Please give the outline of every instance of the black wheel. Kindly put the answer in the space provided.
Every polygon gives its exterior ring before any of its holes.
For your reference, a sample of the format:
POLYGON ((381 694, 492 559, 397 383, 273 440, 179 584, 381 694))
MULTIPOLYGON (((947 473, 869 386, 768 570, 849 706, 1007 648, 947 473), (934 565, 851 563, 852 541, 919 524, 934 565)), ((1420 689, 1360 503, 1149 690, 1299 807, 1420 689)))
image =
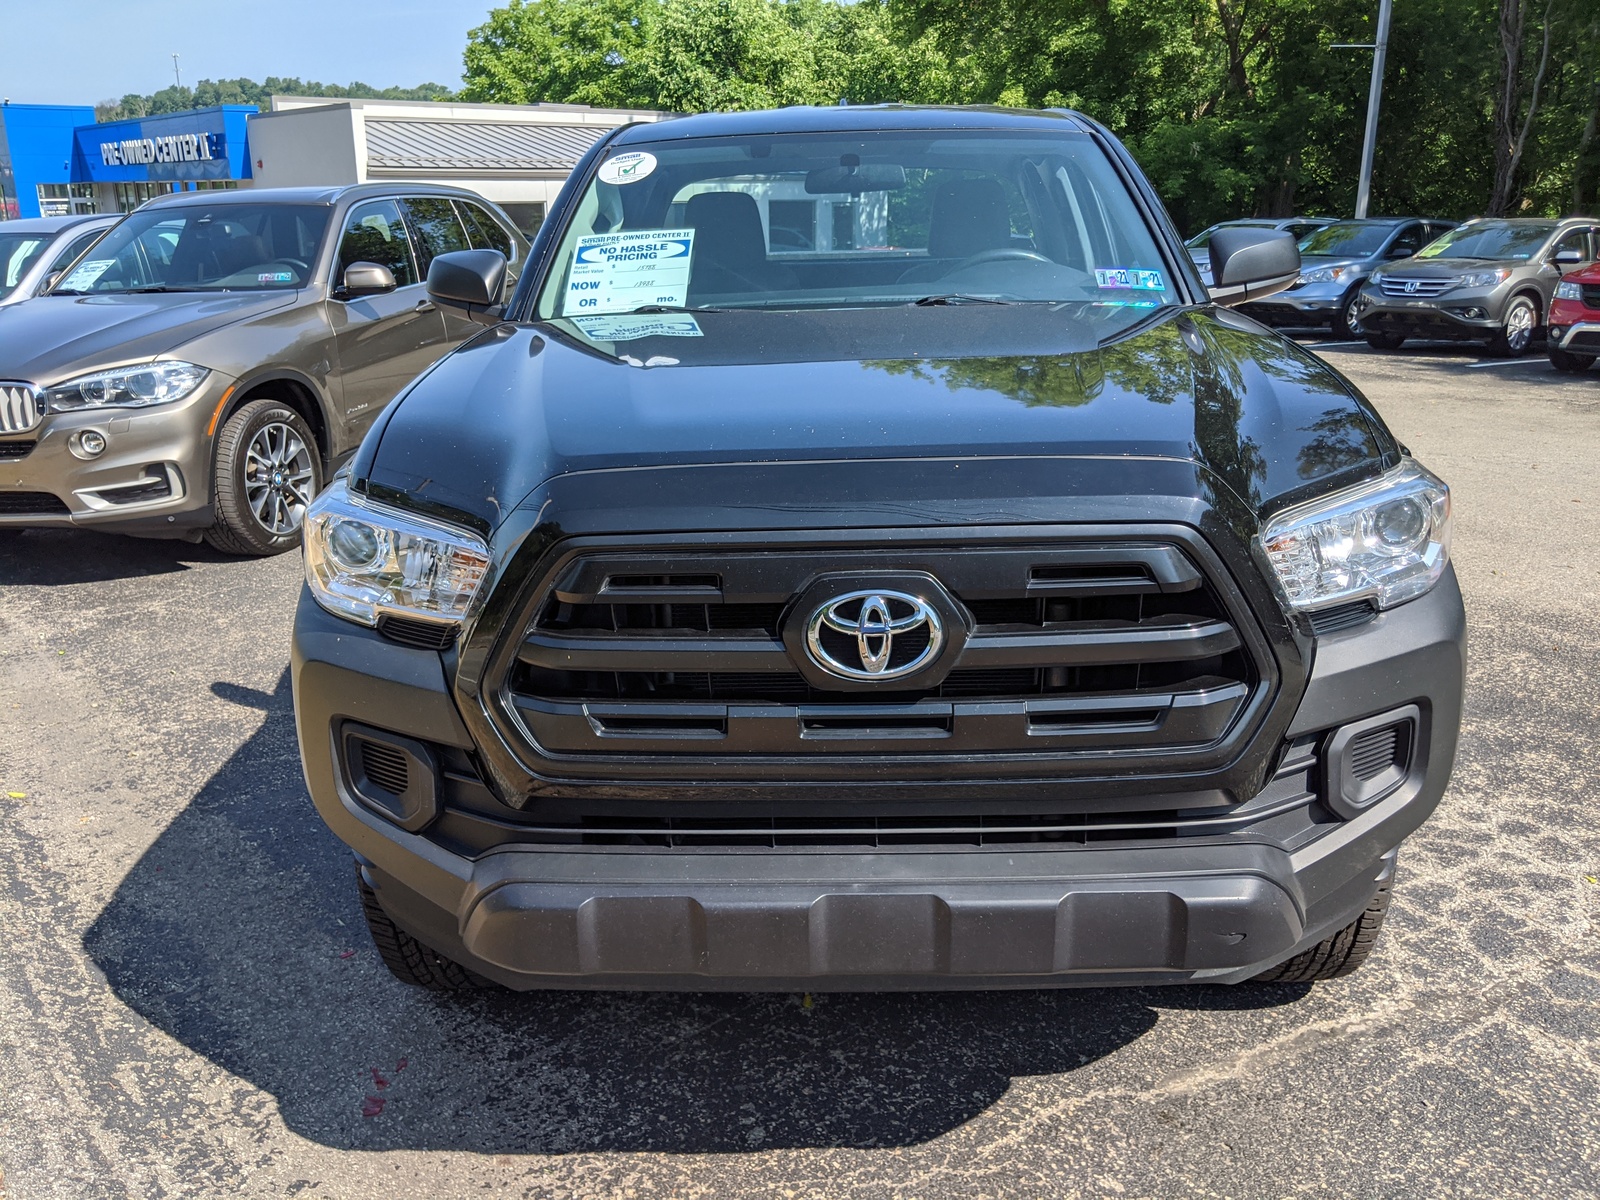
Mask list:
POLYGON ((1588 370, 1596 360, 1596 356, 1592 355, 1572 353, 1552 346, 1548 349, 1549 361, 1558 370, 1570 373, 1582 373, 1588 370))
POLYGON ((1349 340, 1363 336, 1360 328, 1358 311, 1360 302, 1361 286, 1359 282, 1348 289, 1341 299, 1339 308, 1332 320, 1332 333, 1334 337, 1349 340))
POLYGON ((428 947, 394 924, 382 907, 375 892, 362 875, 357 863, 356 874, 358 891, 365 919, 373 942, 384 964, 395 977, 404 983, 435 991, 454 992, 496 989, 500 986, 478 975, 428 947))
POLYGON ((1391 899, 1392 881, 1380 886, 1362 914, 1350 924, 1310 949, 1256 976, 1251 983, 1307 983, 1335 979, 1352 973, 1366 961, 1380 932, 1391 899))
POLYGON ((1369 332, 1364 335, 1368 344, 1373 349, 1389 351, 1398 350, 1404 343, 1406 339, 1404 335, 1392 333, 1369 332))
POLYGON ((213 487, 215 523, 205 534, 208 543, 227 554, 270 557, 298 547, 306 507, 322 485, 322 461, 315 439, 301 416, 275 400, 265 399, 247 403, 224 424, 216 440, 213 487))
POLYGON ((1540 325, 1539 307, 1532 298, 1524 294, 1515 296, 1508 303, 1501 329, 1490 341, 1491 352, 1500 357, 1514 358, 1523 356, 1532 345, 1540 325))

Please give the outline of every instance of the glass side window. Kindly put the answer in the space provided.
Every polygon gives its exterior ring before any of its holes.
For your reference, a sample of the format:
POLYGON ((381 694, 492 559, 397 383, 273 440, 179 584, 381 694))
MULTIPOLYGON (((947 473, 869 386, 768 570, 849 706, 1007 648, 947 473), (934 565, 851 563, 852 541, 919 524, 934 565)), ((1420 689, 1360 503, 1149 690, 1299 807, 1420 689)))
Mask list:
POLYGON ((105 233, 105 229, 95 229, 71 240, 56 257, 49 267, 49 273, 62 270, 69 266, 87 250, 105 233))
POLYGON ((441 197, 414 197, 403 202, 420 239, 418 246, 421 271, 425 276, 432 259, 438 255, 471 248, 468 237, 451 201, 441 197))
POLYGON ((1582 261, 1586 262, 1591 260, 1590 245, 1590 236, 1588 231, 1584 229, 1577 229, 1569 232, 1559 240, 1552 249, 1550 257, 1552 262, 1561 253, 1574 251, 1578 253, 1582 261))
POLYGON ((1414 255, 1423 246, 1423 230, 1420 224, 1409 224, 1397 236, 1391 245, 1388 252, 1390 256, 1397 258, 1402 256, 1402 251, 1405 256, 1414 255))
POLYGON ((15 289, 22 277, 34 264, 44 252, 50 237, 45 234, 7 234, 0 231, 0 298, 7 296, 15 289))
POLYGON ((972 300, 1083 305, 1082 317, 1102 326, 1137 321, 1143 309, 1180 301, 1154 236, 1104 152, 1084 134, 899 130, 876 133, 808 133, 630 143, 601 165, 577 203, 537 299, 538 316, 548 319, 696 307, 784 309, 839 308, 972 300))
POLYGON ((395 200, 382 200, 357 206, 349 214, 341 237, 335 282, 341 281, 347 268, 358 261, 387 267, 393 275, 398 288, 417 284, 420 279, 416 266, 409 234, 395 200))
POLYGON ((510 262, 515 263, 519 256, 511 235, 480 206, 464 201, 454 201, 455 205, 466 228, 471 247, 475 249, 494 249, 505 255, 510 262))

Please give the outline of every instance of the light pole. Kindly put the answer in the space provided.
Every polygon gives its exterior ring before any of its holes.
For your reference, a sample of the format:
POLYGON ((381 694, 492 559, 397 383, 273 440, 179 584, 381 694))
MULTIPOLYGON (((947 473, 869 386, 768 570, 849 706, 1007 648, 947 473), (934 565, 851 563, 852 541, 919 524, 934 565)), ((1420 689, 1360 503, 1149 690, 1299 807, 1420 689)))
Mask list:
POLYGON ((1384 71, 1392 11, 1392 0, 1380 0, 1376 42, 1371 44, 1332 44, 1332 49, 1372 49, 1374 54, 1356 203, 1354 215, 1357 219, 1365 219, 1368 214, 1384 71))
POLYGON ((171 54, 174 65, 175 80, 177 87, 181 88, 181 75, 179 69, 179 54, 175 52, 171 54))

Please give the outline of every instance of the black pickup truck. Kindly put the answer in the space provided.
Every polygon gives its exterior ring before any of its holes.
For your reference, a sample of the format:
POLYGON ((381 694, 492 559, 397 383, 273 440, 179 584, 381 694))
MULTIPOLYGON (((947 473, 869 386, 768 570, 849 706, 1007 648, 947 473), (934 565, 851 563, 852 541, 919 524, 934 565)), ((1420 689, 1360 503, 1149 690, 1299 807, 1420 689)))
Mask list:
POLYGON ((825 990, 1318 980, 1352 971, 1367 955, 1387 907, 1398 847, 1440 801, 1453 763, 1463 688, 1464 614, 1449 556, 1450 498, 1349 382, 1313 356, 1227 307, 1292 283, 1299 255, 1286 235, 1244 229, 1215 236, 1208 292, 1144 176, 1107 130, 1073 112, 848 107, 698 116, 611 132, 582 161, 547 220, 512 296, 492 250, 442 255, 430 268, 430 295, 485 326, 386 409, 347 468, 309 509, 293 668, 300 747, 313 802, 356 859, 356 883, 377 948, 398 977, 421 986, 825 990))

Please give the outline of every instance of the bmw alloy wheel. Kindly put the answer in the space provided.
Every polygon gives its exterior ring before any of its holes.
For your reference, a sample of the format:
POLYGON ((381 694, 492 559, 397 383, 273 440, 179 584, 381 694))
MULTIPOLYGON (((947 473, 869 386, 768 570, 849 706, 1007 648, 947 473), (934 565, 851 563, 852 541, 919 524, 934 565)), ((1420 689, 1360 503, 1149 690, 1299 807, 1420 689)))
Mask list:
POLYGON ((293 534, 300 526, 314 486, 314 478, 311 451, 295 430, 285 423, 272 422, 259 429, 249 443, 245 459, 245 492, 250 509, 260 525, 275 537, 293 534))

